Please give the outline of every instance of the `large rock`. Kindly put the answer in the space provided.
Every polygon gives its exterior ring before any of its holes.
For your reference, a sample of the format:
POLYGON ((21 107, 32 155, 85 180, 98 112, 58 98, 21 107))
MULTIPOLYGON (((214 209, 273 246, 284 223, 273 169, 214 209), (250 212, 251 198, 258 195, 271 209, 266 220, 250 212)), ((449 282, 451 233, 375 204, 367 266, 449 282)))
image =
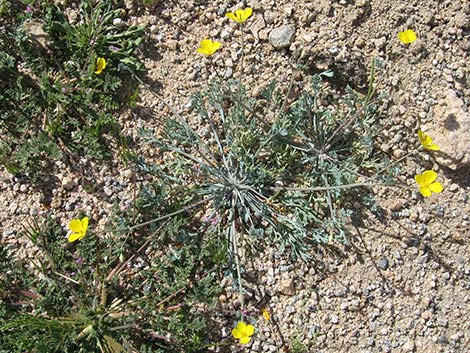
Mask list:
POLYGON ((269 34, 269 41, 274 48, 279 49, 289 47, 292 43, 294 38, 295 32, 295 25, 286 25, 273 29, 269 34))
POLYGON ((468 110, 462 99, 458 97, 455 91, 449 90, 445 96, 434 109, 434 117, 433 126, 424 127, 424 131, 429 133, 437 145, 441 148, 440 152, 434 153, 437 162, 441 165, 455 170, 464 167, 470 166, 470 116, 468 110))

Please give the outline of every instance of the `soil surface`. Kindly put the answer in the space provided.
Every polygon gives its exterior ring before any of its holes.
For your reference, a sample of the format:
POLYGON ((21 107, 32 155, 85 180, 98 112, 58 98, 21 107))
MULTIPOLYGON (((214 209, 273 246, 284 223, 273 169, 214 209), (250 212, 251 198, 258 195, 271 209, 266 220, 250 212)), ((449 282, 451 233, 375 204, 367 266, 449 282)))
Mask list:
MULTIPOLYGON (((274 77, 286 84, 300 55, 313 74, 330 68, 335 76, 328 84, 340 95, 347 85, 364 93, 373 58, 377 60, 377 92, 388 94, 382 110, 383 131, 377 146, 396 160, 416 148, 418 127, 432 136, 441 147, 442 153, 421 152, 402 164, 401 183, 411 188, 375 189, 384 217, 378 218, 365 208, 363 222, 351 226, 349 245, 339 246, 337 255, 325 255, 321 264, 294 263, 269 249, 247 270, 253 279, 253 295, 247 298, 249 315, 256 319, 256 332, 250 344, 242 349, 235 345, 217 351, 281 352, 296 346, 307 352, 470 352, 470 171, 469 62, 470 40, 469 31, 470 3, 465 0, 341 0, 337 1, 307 0, 198 1, 182 0, 157 1, 150 7, 128 0, 124 23, 147 23, 147 40, 142 52, 148 72, 145 80, 178 112, 187 113, 191 93, 203 88, 216 77, 241 79, 254 96, 274 77), (413 176, 426 169, 437 170, 445 191, 425 199, 417 193, 413 176), (275 48, 270 40, 271 30, 295 28, 295 33, 284 48, 275 48), (223 47, 212 56, 207 58, 195 51, 203 38, 221 41, 223 47), (225 17, 224 13, 247 6, 253 7, 253 15, 241 26, 225 17), (409 28, 416 32, 419 39, 408 45, 399 42, 396 34, 409 28), (271 314, 271 322, 267 323, 255 305, 267 292, 266 306, 271 314), (240 61, 242 49, 245 55, 242 71, 240 61), (244 31, 244 47, 239 43, 244 31)), ((62 162, 57 163, 54 175, 38 187, 2 171, 0 175, 0 228, 3 240, 21 256, 31 256, 31 246, 21 235, 21 226, 27 219, 51 216, 60 219, 65 228, 78 210, 84 210, 95 222, 94 227, 103 227, 114 202, 125 208, 132 202, 135 189, 133 172, 117 159, 113 164, 105 166, 88 162, 88 168, 78 170, 62 162)), ((135 136, 139 125, 158 127, 172 111, 143 88, 136 109, 124 113, 120 120, 126 131, 135 136)), ((213 333, 221 341, 234 342, 229 335, 235 318, 223 315, 224 310, 237 308, 236 294, 228 287, 220 299, 220 332, 213 333)), ((295 82, 308 82, 308 73, 303 73, 295 82)))

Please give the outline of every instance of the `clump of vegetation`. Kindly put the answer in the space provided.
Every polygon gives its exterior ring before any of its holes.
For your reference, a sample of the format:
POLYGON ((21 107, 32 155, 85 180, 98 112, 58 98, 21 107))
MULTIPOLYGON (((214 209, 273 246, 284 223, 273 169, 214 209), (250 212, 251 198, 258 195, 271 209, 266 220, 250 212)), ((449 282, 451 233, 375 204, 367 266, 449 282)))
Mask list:
MULTIPOLYGON (((242 295, 244 262, 268 246, 277 246, 294 257, 307 260, 317 245, 345 241, 345 226, 355 203, 369 194, 365 186, 382 181, 384 163, 377 156, 372 144, 376 115, 370 96, 360 97, 351 92, 345 97, 345 106, 335 108, 322 106, 318 99, 323 89, 322 73, 312 77, 311 86, 293 99, 273 81, 258 99, 250 98, 245 88, 236 81, 212 84, 208 90, 193 96, 192 107, 202 123, 198 129, 192 128, 184 117, 176 115, 168 120, 160 133, 143 130, 141 136, 161 150, 162 162, 156 164, 137 158, 137 165, 148 181, 142 187, 132 207, 125 211, 116 211, 109 223, 108 236, 96 234, 86 215, 71 221, 68 246, 63 231, 57 223, 51 221, 43 226, 30 224, 27 235, 43 254, 33 268, 20 265, 27 281, 18 283, 19 293, 8 289, 1 294, 5 305, 0 321, 3 343, 12 353, 47 346, 50 352, 71 352, 92 351, 107 352, 142 351, 195 351, 213 344, 204 330, 210 318, 204 316, 198 303, 212 301, 217 291, 216 279, 228 270, 242 295)), ((245 323, 243 313, 234 335, 243 343, 249 342, 254 332, 253 325, 245 323)))
MULTIPOLYGON (((142 233, 134 232, 132 240, 119 230, 127 227, 124 223, 129 215, 117 214, 112 226, 113 237, 104 237, 95 233, 92 228, 79 230, 85 235, 78 242, 72 235, 67 246, 66 236, 58 223, 51 220, 44 225, 32 224, 27 228, 27 237, 40 250, 36 259, 29 264, 14 261, 4 246, 0 250, 2 273, 7 274, 0 287, 0 352, 17 353, 32 350, 39 352, 95 352, 112 353, 136 351, 141 352, 194 352, 211 343, 205 334, 206 322, 203 303, 211 304, 218 291, 217 280, 219 272, 213 261, 213 254, 218 246, 214 243, 200 243, 197 237, 181 226, 188 221, 182 216, 161 223, 155 232, 146 229, 146 239, 141 238, 142 233)), ((75 230, 78 220, 71 220, 70 229, 75 230)))
POLYGON ((289 92, 277 90, 274 80, 265 90, 259 100, 248 96, 244 87, 236 82, 212 84, 208 90, 193 97, 192 106, 199 116, 201 127, 195 131, 183 117, 169 118, 159 136, 149 131, 142 131, 142 136, 162 151, 164 162, 150 167, 141 159, 140 164, 146 172, 151 172, 161 180, 166 180, 176 200, 187 208, 204 203, 204 219, 208 225, 204 232, 224 234, 232 258, 238 257, 236 246, 242 246, 252 254, 268 246, 276 245, 289 251, 293 256, 307 261, 312 244, 330 244, 335 241, 345 242, 344 227, 354 208, 353 204, 370 195, 366 187, 374 183, 382 182, 387 173, 376 174, 384 169, 386 161, 379 157, 373 146, 377 119, 370 95, 362 98, 351 91, 344 97, 344 107, 322 107, 318 98, 322 92, 322 76, 328 73, 313 76, 311 86, 292 101, 288 99, 289 92))
MULTIPOLYGON (((141 130, 141 137, 159 149, 160 157, 158 164, 139 158, 137 164, 143 174, 155 176, 154 182, 168 189, 166 201, 172 206, 173 214, 186 213, 192 216, 192 225, 203 243, 220 242, 226 269, 239 293, 239 300, 241 304, 239 324, 250 325, 245 319, 244 300, 246 282, 244 278, 244 265, 266 248, 276 248, 282 252, 287 252, 295 259, 310 260, 319 247, 327 247, 347 243, 346 229, 359 204, 370 207, 374 204, 370 186, 389 185, 393 182, 389 161, 375 149, 374 144, 378 124, 377 105, 373 98, 373 73, 371 77, 369 93, 363 97, 350 90, 343 96, 343 101, 334 106, 322 104, 320 99, 325 89, 323 77, 332 73, 326 72, 313 76, 308 87, 292 98, 291 87, 279 88, 275 81, 267 86, 259 98, 250 97, 246 88, 237 81, 212 83, 206 92, 196 93, 192 100, 192 108, 198 127, 194 128, 188 123, 189 118, 174 114, 159 131, 141 130)), ((245 330, 243 336, 236 330, 234 337, 248 343, 253 332, 245 330)), ((145 204, 151 209, 162 201, 149 199, 145 204)), ((148 225, 167 216, 160 215, 153 220, 147 220, 143 223, 148 225)))
POLYGON ((115 118, 116 112, 125 105, 132 92, 127 92, 130 88, 122 83, 130 80, 128 68, 138 72, 144 68, 135 51, 143 40, 144 26, 128 26, 121 20, 119 25, 112 22, 125 14, 124 9, 113 9, 111 0, 101 1, 96 4, 89 0, 82 3, 74 23, 70 22, 62 9, 48 1, 37 1, 28 5, 6 2, 2 5, 1 16, 15 19, 0 28, 0 46, 2 50, 0 57, 0 101, 0 133, 2 140, 0 147, 0 162, 11 173, 25 173, 34 179, 62 154, 103 158, 111 156, 110 143, 119 143, 124 139, 115 118))

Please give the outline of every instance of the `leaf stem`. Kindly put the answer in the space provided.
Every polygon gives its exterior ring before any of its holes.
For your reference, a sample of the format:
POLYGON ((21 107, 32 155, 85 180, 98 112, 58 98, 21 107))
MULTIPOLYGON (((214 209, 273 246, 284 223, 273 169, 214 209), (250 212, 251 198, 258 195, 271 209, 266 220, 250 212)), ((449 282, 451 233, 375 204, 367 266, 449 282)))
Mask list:
POLYGON ((241 274, 240 267, 240 262, 238 246, 237 242, 236 219, 236 213, 235 215, 236 207, 236 200, 238 196, 237 193, 238 193, 235 189, 232 199, 232 208, 233 212, 231 221, 230 232, 232 240, 234 254, 235 256, 235 260, 238 282, 239 298, 241 305, 241 322, 244 318, 244 302, 243 287, 241 274))
POLYGON ((129 228, 129 231, 133 230, 140 227, 144 226, 163 220, 174 216, 187 211, 190 209, 197 207, 207 202, 213 198, 214 197, 208 197, 191 205, 183 207, 181 209, 163 216, 144 222, 133 226, 129 228))

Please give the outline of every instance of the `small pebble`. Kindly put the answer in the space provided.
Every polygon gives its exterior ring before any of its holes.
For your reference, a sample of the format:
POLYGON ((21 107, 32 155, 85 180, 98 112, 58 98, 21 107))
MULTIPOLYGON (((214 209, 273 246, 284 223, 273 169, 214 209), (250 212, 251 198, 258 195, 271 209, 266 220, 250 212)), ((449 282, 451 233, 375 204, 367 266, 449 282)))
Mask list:
POLYGON ((221 34, 220 35, 221 39, 225 40, 229 38, 230 37, 230 33, 226 30, 222 30, 221 34))
POLYGON ((126 25, 124 21, 120 18, 116 18, 114 19, 113 20, 113 25, 118 28, 121 28, 125 26, 126 25))
POLYGON ((386 258, 382 258, 382 260, 381 258, 377 264, 377 267, 382 270, 387 270, 389 266, 389 262, 386 258))
POLYGON ((287 25, 285 26, 279 27, 272 30, 269 34, 269 41, 274 48, 279 49, 285 48, 289 47, 292 43, 294 38, 295 32, 295 25, 287 25))

